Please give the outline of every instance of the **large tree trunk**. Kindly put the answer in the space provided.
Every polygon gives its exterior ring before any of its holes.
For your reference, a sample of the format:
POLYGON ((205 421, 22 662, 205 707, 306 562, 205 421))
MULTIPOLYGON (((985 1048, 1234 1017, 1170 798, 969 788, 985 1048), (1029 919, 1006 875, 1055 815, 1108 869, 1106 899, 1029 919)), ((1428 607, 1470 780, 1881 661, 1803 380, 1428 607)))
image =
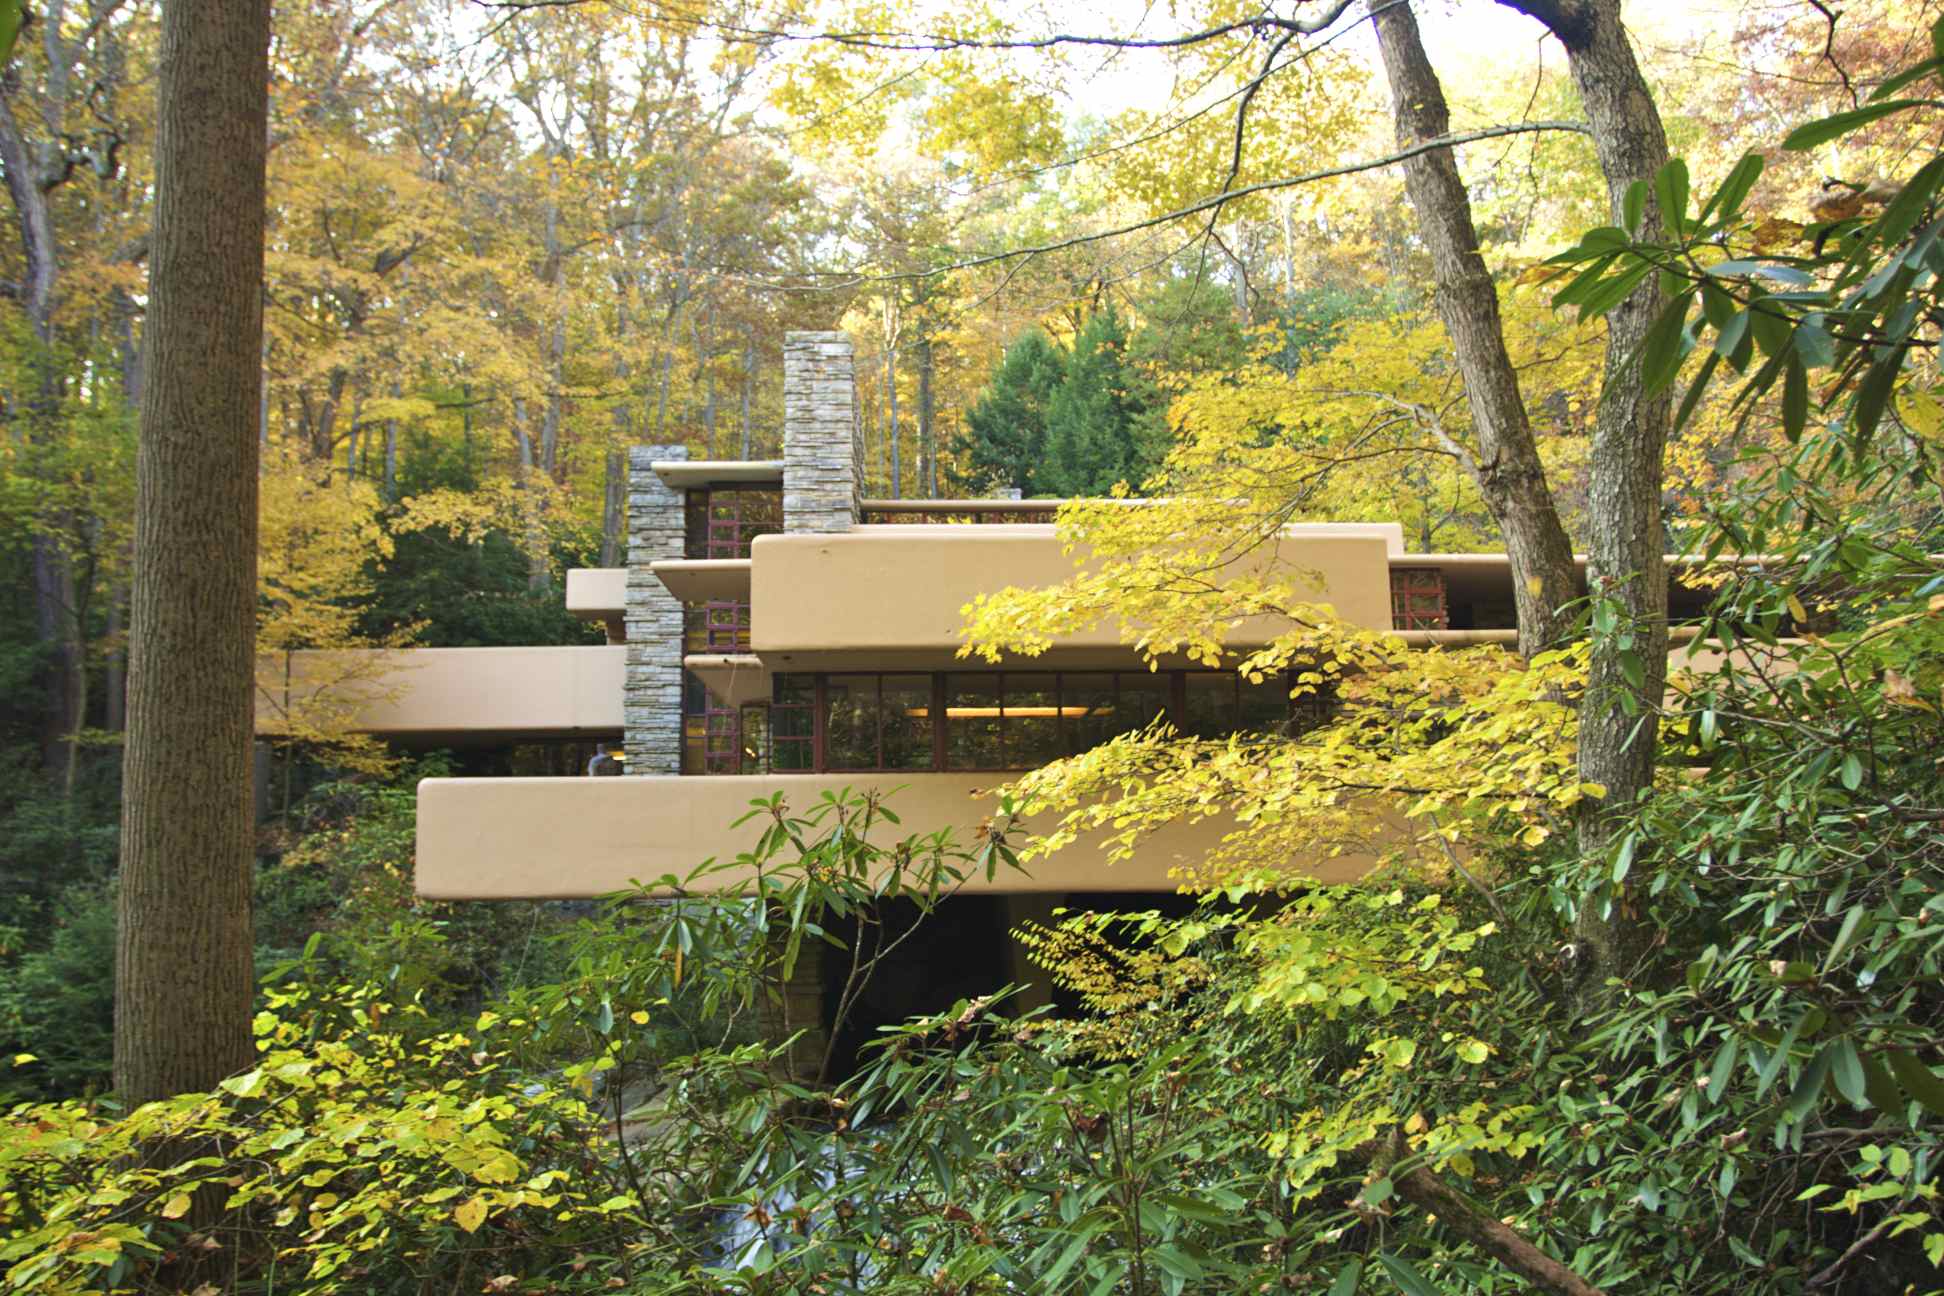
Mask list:
POLYGON ((126 649, 123 641, 128 593, 127 587, 118 582, 110 590, 104 638, 108 647, 104 670, 104 696, 103 727, 111 733, 122 733, 126 724, 125 702, 126 649))
POLYGON ((751 395, 754 376, 754 346, 746 339, 742 357, 742 374, 740 388, 740 459, 749 460, 752 456, 751 395))
POLYGON ((257 417, 261 364, 269 0, 164 0, 161 26, 146 373, 140 439, 116 977, 114 1082, 124 1100, 139 1102, 211 1086, 251 1062, 253 677, 258 489, 257 417))
MULTIPOLYGON (((1404 162, 1407 189, 1435 270, 1437 307, 1453 345, 1472 416, 1477 449, 1462 456, 1503 535, 1512 568, 1521 653, 1529 656, 1554 642, 1565 628, 1561 610, 1578 594, 1573 555, 1550 494, 1513 367, 1505 348, 1496 289, 1481 254, 1467 194, 1451 151, 1443 148, 1404 162)), ((1449 113, 1440 82, 1427 58, 1409 3, 1372 3, 1370 7, 1392 95, 1398 142, 1405 146, 1450 133, 1449 113)))
POLYGON ((887 330, 885 358, 885 380, 887 404, 887 437, 889 450, 890 498, 902 498, 900 443, 894 346, 887 330))
POLYGON ((934 370, 935 360, 932 339, 925 337, 918 342, 920 448, 923 461, 923 488, 927 498, 938 498, 938 479, 934 389, 934 370))
MULTIPOLYGON (((605 471, 601 552, 601 566, 610 568, 623 565, 625 560, 627 467, 625 449, 619 447, 608 450, 605 459, 605 471)), ((621 421, 622 411, 617 410, 617 422, 621 421)))
MULTIPOLYGON (((1608 314, 1608 343, 1590 463, 1588 579, 1594 595, 1617 603, 1644 676, 1638 692, 1648 704, 1658 704, 1664 692, 1667 649, 1667 592, 1661 498, 1671 398, 1644 395, 1639 356, 1644 338, 1665 304, 1656 275, 1648 275, 1634 294, 1608 314)), ((1565 47, 1607 182, 1613 223, 1623 224, 1623 197, 1636 180, 1650 182, 1640 236, 1653 240, 1663 233, 1663 220, 1652 195, 1651 180, 1669 159, 1662 122, 1621 23, 1619 0, 1504 0, 1511 7, 1541 20, 1565 47)), ((1620 649, 1596 641, 1580 722, 1579 764, 1582 777, 1607 788, 1603 801, 1584 803, 1577 831, 1582 854, 1600 853, 1651 780, 1657 738, 1655 713, 1646 706, 1629 711, 1620 702, 1635 691, 1622 674, 1620 649)), ((1605 915, 1588 906, 1579 923, 1582 984, 1596 989, 1630 962, 1635 934, 1618 904, 1605 915)))

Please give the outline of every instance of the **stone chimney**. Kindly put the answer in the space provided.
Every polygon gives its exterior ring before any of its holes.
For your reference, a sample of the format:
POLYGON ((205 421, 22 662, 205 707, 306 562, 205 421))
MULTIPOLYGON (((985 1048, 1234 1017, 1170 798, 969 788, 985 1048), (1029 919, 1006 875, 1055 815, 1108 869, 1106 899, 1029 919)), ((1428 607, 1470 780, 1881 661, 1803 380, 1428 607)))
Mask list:
POLYGON ((783 512, 786 532, 844 532, 857 523, 858 470, 854 446, 855 408, 854 358, 851 341, 843 332, 793 332, 786 334, 784 349, 783 512))

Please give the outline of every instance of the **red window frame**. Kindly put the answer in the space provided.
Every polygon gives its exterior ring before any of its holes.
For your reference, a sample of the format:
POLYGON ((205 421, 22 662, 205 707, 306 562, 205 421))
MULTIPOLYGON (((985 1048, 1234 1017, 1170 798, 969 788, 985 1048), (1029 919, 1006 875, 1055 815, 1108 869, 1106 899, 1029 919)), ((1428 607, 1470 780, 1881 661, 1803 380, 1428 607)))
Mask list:
POLYGON ((1393 567, 1390 572, 1391 606, 1393 629, 1402 631, 1417 630, 1442 630, 1449 627, 1449 613, 1445 575, 1442 569, 1433 567, 1393 567))

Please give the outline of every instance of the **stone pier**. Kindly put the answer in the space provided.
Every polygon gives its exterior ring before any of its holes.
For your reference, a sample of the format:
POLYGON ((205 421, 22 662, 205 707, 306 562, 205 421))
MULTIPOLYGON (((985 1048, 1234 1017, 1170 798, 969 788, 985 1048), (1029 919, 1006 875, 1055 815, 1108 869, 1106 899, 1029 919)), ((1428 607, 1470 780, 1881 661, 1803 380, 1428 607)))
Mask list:
POLYGON ((628 558, 625 611, 627 663, 624 709, 624 736, 628 775, 679 775, 682 751, 683 606, 649 570, 649 563, 684 557, 685 519, 683 494, 667 486, 652 470, 653 462, 688 459, 688 449, 678 444, 631 447, 628 454, 628 558))

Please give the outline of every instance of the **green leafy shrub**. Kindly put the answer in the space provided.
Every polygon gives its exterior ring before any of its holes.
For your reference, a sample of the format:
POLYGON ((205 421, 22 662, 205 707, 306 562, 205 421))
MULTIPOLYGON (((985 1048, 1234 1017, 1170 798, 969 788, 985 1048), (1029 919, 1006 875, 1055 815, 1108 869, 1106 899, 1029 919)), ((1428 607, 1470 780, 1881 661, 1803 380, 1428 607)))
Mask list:
POLYGON ((12 1289, 40 1292, 185 1289, 206 1281, 228 1291, 416 1291, 457 1281, 469 1290, 502 1275, 543 1277, 574 1287, 573 1259, 584 1247, 619 1256, 632 1204, 587 1175, 586 1108, 558 1090, 525 1086, 490 1027, 418 1038, 388 1029, 384 1000, 352 991, 321 1017, 363 1022, 362 1027, 317 1029, 317 1005, 298 995, 276 993, 257 1023, 261 1061, 214 1093, 181 1096, 121 1115, 77 1102, 21 1107, 9 1114, 0 1146, 0 1257, 12 1289), (188 1150, 186 1159, 157 1154, 158 1149, 188 1150))

